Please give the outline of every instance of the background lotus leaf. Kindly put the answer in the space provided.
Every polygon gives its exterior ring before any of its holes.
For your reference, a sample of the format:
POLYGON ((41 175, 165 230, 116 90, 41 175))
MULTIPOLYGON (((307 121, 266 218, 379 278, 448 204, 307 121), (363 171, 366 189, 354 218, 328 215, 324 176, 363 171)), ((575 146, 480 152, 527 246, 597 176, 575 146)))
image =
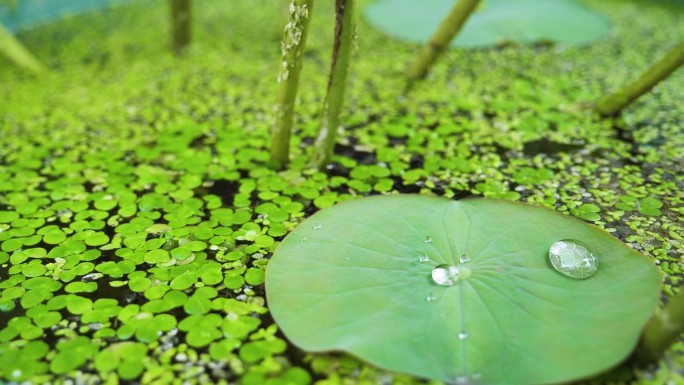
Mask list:
MULTIPOLYGON (((531 44, 543 41, 551 41, 569 45, 584 45, 605 36, 610 31, 610 24, 605 18, 573 0, 486 0, 470 18, 452 43, 454 47, 476 48, 491 46, 504 42, 515 42, 523 44, 531 44)), ((366 10, 366 17, 370 24, 386 34, 399 39, 414 42, 427 42, 447 14, 456 0, 380 0, 370 5, 366 10)))

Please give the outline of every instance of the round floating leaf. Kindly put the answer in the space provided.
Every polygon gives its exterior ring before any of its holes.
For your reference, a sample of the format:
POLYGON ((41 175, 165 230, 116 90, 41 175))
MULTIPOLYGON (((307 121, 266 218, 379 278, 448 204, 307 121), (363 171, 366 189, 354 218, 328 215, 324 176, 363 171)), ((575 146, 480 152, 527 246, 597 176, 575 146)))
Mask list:
MULTIPOLYGON (((542 41, 552 41, 569 45, 580 45, 589 43, 600 38, 608 33, 610 26, 605 18, 572 0, 486 0, 480 8, 470 17, 461 31, 453 41, 451 46, 473 48, 490 46, 509 41, 526 44, 542 41)), ((387 34, 398 39, 414 42, 427 42, 453 6, 455 0, 380 0, 367 7, 366 16, 370 24, 387 34)))
POLYGON ((596 227, 547 209, 511 202, 485 199, 456 201, 424 196, 402 195, 353 200, 318 212, 292 232, 278 247, 266 271, 266 287, 271 313, 291 342, 309 351, 343 350, 386 369, 457 383, 476 378, 489 385, 558 383, 595 374, 620 362, 633 350, 641 329, 658 302, 661 275, 647 259, 596 227), (590 278, 574 279, 554 270, 549 260, 549 249, 556 241, 569 239, 581 241, 598 260, 598 271, 590 278))

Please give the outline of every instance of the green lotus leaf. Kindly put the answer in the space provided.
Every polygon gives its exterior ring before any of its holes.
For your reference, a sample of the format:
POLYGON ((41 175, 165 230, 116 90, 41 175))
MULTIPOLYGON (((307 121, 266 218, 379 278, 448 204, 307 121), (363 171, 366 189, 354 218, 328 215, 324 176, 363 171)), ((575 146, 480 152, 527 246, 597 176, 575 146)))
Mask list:
MULTIPOLYGON (((583 45, 603 37, 608 33, 610 26, 606 19, 573 0, 485 0, 480 8, 473 13, 452 43, 454 47, 476 48, 491 46, 510 41, 525 44, 531 44, 542 41, 551 41, 569 45, 583 45)), ((392 37, 411 42, 427 42, 448 13, 456 0, 425 0, 420 2, 411 0, 380 0, 370 5, 366 11, 366 16, 371 25, 392 37)))
POLYGON ((290 341, 308 351, 342 350, 387 369, 450 382, 465 383, 474 379, 490 385, 557 383, 593 375, 613 367, 632 353, 642 327, 657 305, 662 277, 652 263, 599 228, 547 209, 512 202, 484 199, 456 201, 424 196, 400 195, 353 200, 320 211, 300 224, 278 247, 266 271, 266 291, 272 315, 290 341), (587 279, 575 279, 553 268, 549 260, 550 246, 561 240, 572 240, 584 246, 598 260, 598 269, 587 279))

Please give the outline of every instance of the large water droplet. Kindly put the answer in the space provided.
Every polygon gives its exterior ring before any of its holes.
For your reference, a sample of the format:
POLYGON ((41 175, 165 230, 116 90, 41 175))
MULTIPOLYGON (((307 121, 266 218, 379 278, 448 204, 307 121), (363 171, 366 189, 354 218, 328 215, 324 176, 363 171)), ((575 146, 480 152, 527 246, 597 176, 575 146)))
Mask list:
POLYGON ((562 240, 552 244, 549 250, 549 258, 552 265, 557 271, 569 277, 577 279, 584 279, 592 277, 596 272, 598 268, 598 259, 582 242, 575 240, 562 240))
POLYGON ((431 275, 434 282, 439 285, 450 286, 456 284, 461 276, 461 272, 456 266, 443 264, 438 266, 433 269, 431 275))
POLYGON ((468 262, 470 261, 470 257, 466 254, 462 254, 459 259, 459 262, 463 264, 468 262))
POLYGON ((418 258, 419 262, 428 262, 430 259, 427 255, 423 254, 421 256, 420 254, 418 258))
POLYGON ((432 238, 430 236, 426 236, 424 239, 425 244, 426 243, 430 243, 432 242, 432 238))

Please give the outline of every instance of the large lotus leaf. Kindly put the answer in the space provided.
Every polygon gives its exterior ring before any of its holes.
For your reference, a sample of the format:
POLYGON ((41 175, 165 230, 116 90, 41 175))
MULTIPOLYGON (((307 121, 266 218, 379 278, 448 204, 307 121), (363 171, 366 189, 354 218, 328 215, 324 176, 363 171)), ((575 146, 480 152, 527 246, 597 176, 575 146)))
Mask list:
POLYGON ((657 270, 647 259, 596 227, 547 209, 512 202, 482 199, 458 201, 415 195, 399 195, 352 200, 318 212, 298 226, 277 249, 266 271, 267 296, 273 317, 291 341, 307 351, 343 350, 383 368, 457 383, 506 384, 548 384, 589 376, 615 366, 633 350, 641 329, 657 304, 661 279, 657 270), (598 258, 598 271, 589 279, 574 279, 555 271, 548 259, 549 248, 554 242, 567 239, 579 240, 598 258), (452 286, 437 285, 431 276, 434 268, 444 264, 460 268, 461 278, 452 286), (461 264, 463 254, 471 260, 461 264))
MULTIPOLYGON (((541 41, 552 41, 568 45, 580 45, 589 43, 602 37, 608 33, 610 26, 606 19, 572 0, 485 0, 482 6, 469 19, 451 46, 473 48, 490 46, 509 41, 525 44, 529 44, 541 41)), ((414 42, 427 42, 457 0, 379 0, 366 8, 366 16, 370 24, 387 34, 398 39, 414 42)))

